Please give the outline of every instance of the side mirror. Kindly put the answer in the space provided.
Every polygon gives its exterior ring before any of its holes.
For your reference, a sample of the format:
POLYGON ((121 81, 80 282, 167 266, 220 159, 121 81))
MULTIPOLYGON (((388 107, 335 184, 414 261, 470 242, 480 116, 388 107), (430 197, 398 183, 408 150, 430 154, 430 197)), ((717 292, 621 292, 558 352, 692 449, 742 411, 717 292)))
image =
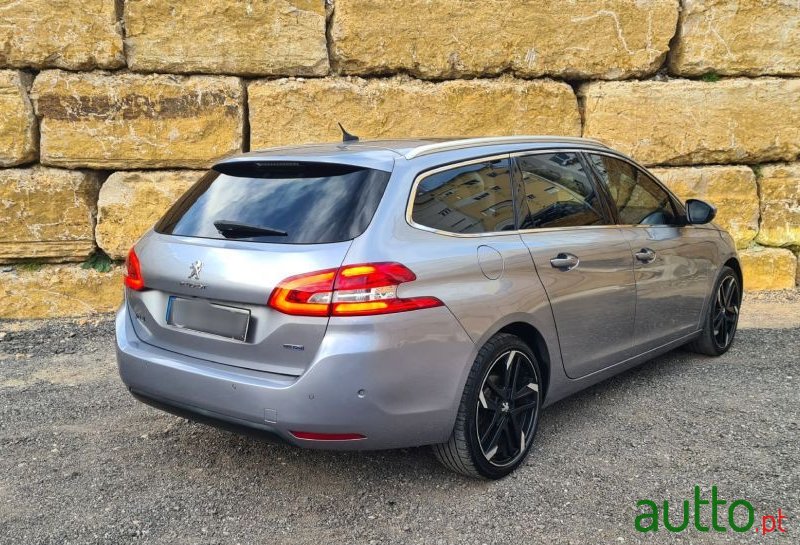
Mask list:
POLYGON ((706 224, 711 222, 716 215, 716 208, 707 202, 697 199, 688 199, 686 202, 687 219, 689 224, 706 224))

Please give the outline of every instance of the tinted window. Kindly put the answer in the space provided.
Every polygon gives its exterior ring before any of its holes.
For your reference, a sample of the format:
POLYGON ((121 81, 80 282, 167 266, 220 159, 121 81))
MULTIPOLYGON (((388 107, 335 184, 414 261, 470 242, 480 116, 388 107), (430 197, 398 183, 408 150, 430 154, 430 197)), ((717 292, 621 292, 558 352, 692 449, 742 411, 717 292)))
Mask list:
POLYGON ((674 222, 675 212, 671 199, 668 193, 646 174, 629 163, 621 160, 606 156, 591 154, 590 158, 592 163, 600 175, 617 207, 620 223, 627 225, 647 224, 651 225, 662 224, 670 224, 674 222))
POLYGON ((455 233, 479 233, 509 230, 513 230, 515 226, 509 165, 508 159, 477 163, 458 167, 437 173, 424 178, 418 186, 414 200, 412 218, 415 223, 440 230, 455 233))
POLYGON ((220 166, 226 172, 210 171, 173 206, 156 226, 156 231, 167 234, 207 238, 232 238, 259 242, 282 243, 325 243, 349 240, 363 233, 371 220, 385 189, 389 176, 387 172, 350 166, 304 163, 274 163, 264 162, 220 166), (224 222, 273 230, 286 235, 268 235, 228 231, 228 237, 222 235, 215 223, 224 222))
POLYGON ((524 190, 524 199, 528 209, 523 208, 521 229, 553 227, 564 227, 598 225, 607 223, 603 215, 599 196, 586 173, 577 155, 573 153, 557 153, 553 154, 536 154, 518 157, 517 163, 524 190))

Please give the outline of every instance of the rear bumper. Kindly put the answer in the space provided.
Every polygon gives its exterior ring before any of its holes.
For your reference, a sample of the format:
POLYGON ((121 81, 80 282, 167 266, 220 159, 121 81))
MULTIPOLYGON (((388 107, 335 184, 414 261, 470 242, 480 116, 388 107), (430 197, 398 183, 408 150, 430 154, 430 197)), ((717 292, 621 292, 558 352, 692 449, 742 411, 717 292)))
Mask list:
POLYGON ((134 395, 151 404, 188 417, 267 432, 298 446, 335 449, 376 449, 405 447, 445 442, 451 433, 467 372, 474 357, 475 346, 449 311, 442 307, 363 320, 348 318, 331 319, 328 331, 315 359, 303 375, 296 377, 261 372, 211 362, 168 351, 142 342, 135 334, 127 308, 124 304, 116 319, 117 358, 121 378, 134 395), (315 441, 294 438, 290 431, 325 433, 356 433, 364 435, 364 439, 344 441, 315 441))
POLYGON ((187 406, 168 400, 158 399, 134 390, 129 390, 132 396, 141 402, 163 411, 186 419, 243 435, 248 435, 278 442, 284 442, 282 438, 266 427, 250 422, 243 421, 194 407, 187 406))

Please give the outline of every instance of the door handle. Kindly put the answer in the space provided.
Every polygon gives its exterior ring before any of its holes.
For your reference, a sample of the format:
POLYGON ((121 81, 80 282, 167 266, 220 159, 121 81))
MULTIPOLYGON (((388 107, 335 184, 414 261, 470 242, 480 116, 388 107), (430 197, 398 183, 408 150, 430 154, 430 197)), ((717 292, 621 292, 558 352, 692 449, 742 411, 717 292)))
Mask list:
POLYGON ((637 260, 643 263, 650 263, 655 260, 656 256, 656 252, 654 250, 647 248, 643 248, 634 254, 637 260))
POLYGON ((551 266, 555 268, 565 270, 567 271, 573 269, 578 266, 580 261, 578 257, 572 254, 562 252, 555 257, 550 260, 551 266))

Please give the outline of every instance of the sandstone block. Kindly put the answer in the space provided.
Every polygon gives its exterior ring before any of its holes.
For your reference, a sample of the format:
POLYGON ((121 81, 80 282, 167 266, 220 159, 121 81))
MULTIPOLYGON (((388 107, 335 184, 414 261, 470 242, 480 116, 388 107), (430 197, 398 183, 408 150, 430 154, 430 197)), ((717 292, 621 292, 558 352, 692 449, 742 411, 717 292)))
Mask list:
POLYGON ((673 73, 688 76, 695 76, 711 72, 724 75, 800 75, 800 4, 788 1, 740 0, 733 2, 727 0, 683 0, 676 42, 670 54, 670 69, 673 73))
POLYGON ((121 26, 117 12, 118 0, 22 0, 1 2, 0 12, 0 66, 21 68, 28 67, 39 69, 53 67, 74 70, 83 70, 95 68, 117 68, 125 65, 121 26))
POLYGON ((8 70, 0 70, 0 167, 14 166, 34 160, 38 151, 38 133, 37 124, 32 105, 28 97, 28 89, 31 83, 30 76, 20 72, 8 70))
POLYGON ((548 80, 524 81, 508 79, 456 81, 433 83, 396 78, 384 80, 367 80, 356 78, 327 78, 329 79, 255 81, 248 88, 252 148, 298 143, 341 140, 341 134, 336 122, 340 122, 351 132, 365 138, 419 137, 424 136, 480 136, 541 133, 546 134, 576 135, 580 134, 580 119, 574 94, 568 85, 548 80))
POLYGON ((325 75, 328 71, 325 5, 322 0, 278 0, 251 2, 232 2, 228 0, 208 0, 201 2, 186 0, 167 1, 159 0, 126 0, 125 7, 126 44, 129 65, 132 70, 181 73, 220 73, 250 75, 325 75))
POLYGON ((244 88, 240 80, 232 77, 81 73, 46 71, 37 75, 31 94, 37 114, 41 119, 41 162, 52 166, 84 167, 104 169, 161 168, 177 167, 200 168, 207 166, 219 157, 241 150, 243 139, 244 88))
POLYGON ((761 169, 758 181, 761 199, 761 226, 757 239, 757 243, 769 246, 785 246, 800 247, 800 163, 767 165, 761 169))
POLYGON ((104 183, 99 194, 96 236, 98 246, 114 259, 120 260, 125 258, 130 247, 149 229, 153 226, 173 203, 195 182, 201 177, 202 171, 133 171, 113 173, 104 183))
POLYGON ((646 164, 673 165, 760 162, 795 159, 800 153, 800 79, 763 78, 759 79, 725 79, 714 83, 688 80, 589 83, 580 89, 585 106, 584 136, 600 139, 646 164))
POLYGON ((758 232, 759 224, 759 201, 755 175, 749 167, 741 166, 711 166, 705 167, 669 168, 652 169, 652 172, 683 200, 694 198, 705 200, 717 208, 717 214, 714 221, 729 232, 735 241, 737 248, 747 248, 758 232))
POLYGON ((791 251, 786 249, 764 248, 757 247, 740 252, 739 256, 742 268, 745 290, 752 291, 790 289, 794 287, 796 278, 797 259, 791 251))
POLYGON ((100 178, 99 174, 85 171, 73 171, 36 166, 26 169, 0 169, 0 222, 3 226, 0 236, 0 264, 22 259, 30 259, 56 261, 82 261, 94 250, 94 225, 100 178))
POLYGON ((18 268, 9 272, 0 272, 0 319, 52 318, 78 316, 115 311, 123 299, 122 267, 115 267, 110 273, 101 273, 91 269, 84 269, 77 265, 50 265, 36 269, 18 268))
POLYGON ((674 0, 593 0, 564 2, 557 0, 531 1, 485 0, 480 2, 412 0, 337 0, 332 18, 331 32, 333 65, 346 74, 380 74, 406 72, 422 78, 450 78, 498 74, 508 71, 527 77, 546 75, 570 79, 617 79, 642 76, 655 72, 664 60, 678 18, 678 2, 674 0))

